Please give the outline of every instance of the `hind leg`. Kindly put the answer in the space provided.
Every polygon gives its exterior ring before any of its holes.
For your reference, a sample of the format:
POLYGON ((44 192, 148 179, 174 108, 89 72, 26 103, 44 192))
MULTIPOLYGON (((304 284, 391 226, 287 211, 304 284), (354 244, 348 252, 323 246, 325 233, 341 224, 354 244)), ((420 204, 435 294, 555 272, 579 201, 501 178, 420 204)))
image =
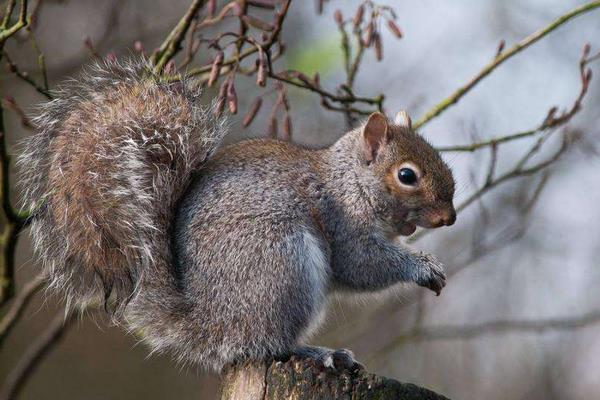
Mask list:
POLYGON ((315 325, 325 305, 330 271, 326 242, 310 229, 280 222, 254 220, 237 224, 236 229, 220 231, 219 235, 198 235, 193 237, 194 243, 187 247, 197 249, 195 253, 180 254, 186 279, 183 284, 190 298, 203 300, 194 302, 193 319, 195 328, 189 334, 202 335, 202 348, 197 351, 217 370, 224 365, 249 360, 259 360, 290 355, 315 325), (256 239, 256 232, 260 232, 264 239, 258 243, 256 239), (196 262, 201 259, 210 261, 196 262))

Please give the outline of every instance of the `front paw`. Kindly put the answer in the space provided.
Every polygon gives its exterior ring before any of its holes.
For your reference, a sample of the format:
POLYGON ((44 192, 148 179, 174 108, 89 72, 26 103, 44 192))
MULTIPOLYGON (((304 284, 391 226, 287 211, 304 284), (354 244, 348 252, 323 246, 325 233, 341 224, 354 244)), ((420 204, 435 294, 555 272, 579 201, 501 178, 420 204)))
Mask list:
POLYGON ((443 264, 433 256, 426 254, 419 255, 420 272, 419 277, 416 282, 419 286, 425 287, 435 292, 438 297, 446 284, 446 276, 444 272, 443 264))

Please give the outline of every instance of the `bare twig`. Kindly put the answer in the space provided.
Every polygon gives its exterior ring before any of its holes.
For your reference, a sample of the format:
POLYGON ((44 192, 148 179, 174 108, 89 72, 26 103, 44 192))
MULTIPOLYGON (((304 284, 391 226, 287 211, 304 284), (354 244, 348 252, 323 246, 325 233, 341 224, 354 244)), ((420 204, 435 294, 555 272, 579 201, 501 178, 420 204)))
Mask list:
POLYGON ((197 18, 194 18, 191 23, 187 33, 185 52, 185 56, 179 66, 181 68, 185 68, 192 61, 200 46, 200 40, 194 38, 194 33, 195 33, 198 22, 197 18))
POLYGON ((472 265, 483 257, 504 248, 523 236, 526 232, 529 225, 529 219, 534 206, 537 204, 543 190, 545 188, 550 176, 549 171, 545 171, 532 193, 529 199, 522 204, 518 204, 519 207, 515 210, 515 215, 517 222, 516 226, 512 223, 508 223, 508 225, 495 234, 491 240, 486 240, 482 230, 478 231, 478 239, 474 244, 470 255, 467 259, 454 263, 458 266, 452 269, 451 274, 452 276, 472 265))
POLYGON ((17 114, 21 122, 22 127, 29 130, 33 129, 33 123, 29 119, 25 112, 17 103, 15 99, 11 96, 8 96, 0 100, 3 107, 6 109, 12 110, 15 114, 17 114))
MULTIPOLYGON (((540 147, 538 142, 532 146, 526 154, 520 158, 513 168, 498 177, 494 179, 488 180, 477 190, 468 197, 460 204, 456 208, 457 212, 462 211, 475 201, 494 188, 509 180, 519 177, 531 175, 548 167, 557 161, 567 150, 571 142, 568 133, 564 133, 561 146, 547 158, 529 167, 525 168, 526 163, 539 151, 540 147)), ((541 137, 546 139, 549 135, 541 137)))
POLYGON ((26 221, 26 216, 19 213, 11 204, 10 195, 11 184, 9 171, 10 165, 10 157, 8 153, 4 122, 4 108, 0 102, 0 200, 7 222, 0 237, 0 246, 2 249, 2 256, 0 259, 0 306, 4 305, 14 294, 14 273, 15 251, 19 233, 25 225, 26 221))
POLYGON ((13 13, 15 5, 16 5, 16 0, 8 0, 7 3, 4 16, 1 27, 3 30, 7 28, 8 24, 9 23, 13 13))
POLYGON ((510 58, 538 41, 564 24, 574 18, 600 7, 600 1, 593 1, 576 8, 558 18, 547 26, 533 33, 507 50, 502 52, 481 70, 478 74, 465 84, 457 89, 456 91, 436 105, 428 111, 417 121, 412 125, 417 129, 433 119, 450 107, 455 104, 469 91, 492 72, 499 66, 510 58))
MULTIPOLYGON (((291 3, 289 0, 284 2, 276 16, 272 29, 267 40, 261 43, 251 37, 229 32, 220 36, 233 36, 237 38, 236 44, 247 42, 253 46, 242 50, 238 47, 235 55, 222 61, 220 75, 230 73, 228 67, 234 64, 239 65, 241 61, 257 53, 266 55, 267 72, 268 77, 286 84, 317 93, 322 99, 325 106, 332 110, 345 112, 349 111, 361 115, 368 115, 371 111, 364 111, 351 107, 351 103, 362 103, 374 106, 378 109, 382 109, 383 95, 372 98, 356 96, 352 93, 350 88, 346 87, 346 94, 335 94, 324 89, 316 82, 312 82, 307 79, 298 79, 302 74, 297 71, 290 71, 276 72, 272 64, 274 58, 271 53, 272 46, 278 41, 285 17, 291 3), (328 102, 333 102, 342 104, 341 108, 333 106, 328 102)), ((187 76, 197 76, 200 82, 214 81, 213 62, 202 67, 192 68, 187 72, 187 76)), ((353 68, 357 71, 360 57, 355 60, 353 68)), ((226 13, 222 11, 217 18, 223 18, 226 13)), ((177 75, 169 79, 180 79, 177 75)), ((198 25, 202 26, 204 21, 198 25)))
POLYGON ((24 310, 33 296, 40 288, 44 280, 42 276, 38 275, 26 284, 16 297, 5 315, 0 322, 0 349, 2 344, 22 314, 24 310))
MULTIPOLYGON (((40 49, 38 45, 34 35, 32 33, 31 37, 32 43, 35 50, 38 55, 38 67, 42 76, 43 85, 42 89, 44 90, 45 94, 43 94, 51 100, 52 96, 48 97, 49 95, 49 87, 47 70, 45 61, 45 57, 43 53, 40 49)), ((39 0, 38 4, 41 4, 43 0, 39 0)))
POLYGON ((513 134, 473 143, 466 145, 462 145, 442 147, 437 148, 440 151, 465 152, 472 152, 479 149, 487 147, 496 146, 500 144, 532 136, 545 131, 551 128, 555 128, 567 124, 581 110, 584 99, 588 91, 591 80, 591 71, 587 66, 598 59, 594 56, 589 58, 589 45, 585 44, 581 57, 579 61, 579 69, 581 85, 579 92, 576 98, 569 109, 557 115, 558 107, 553 107, 547 112, 546 116, 540 125, 533 129, 513 134))
POLYGON ((0 29, 0 49, 2 48, 6 40, 18 32, 18 31, 27 26, 28 23, 27 18, 27 8, 28 0, 20 0, 20 6, 19 17, 17 21, 11 27, 7 27, 14 9, 15 2, 12 0, 10 0, 7 6, 7 10, 3 24, 2 29, 0 29))
POLYGON ((39 14, 42 7, 44 3, 44 0, 38 0, 35 4, 30 14, 29 19, 29 25, 27 28, 29 32, 30 30, 30 35, 37 27, 37 23, 39 14))
POLYGON ((353 103, 363 103, 378 106, 385 100, 383 95, 374 98, 362 97, 351 95, 337 95, 329 92, 315 85, 300 81, 295 80, 287 77, 285 73, 277 73, 273 72, 270 65, 269 70, 269 76, 274 79, 296 87, 308 90, 318 94, 323 98, 332 101, 344 104, 353 103))
POLYGON ((452 146, 438 147, 437 150, 443 152, 473 152, 480 149, 487 147, 494 146, 507 142, 513 141, 515 140, 532 136, 540 132, 539 126, 538 128, 499 137, 490 139, 484 141, 472 143, 467 145, 456 145, 452 146))
MULTIPOLYGON (((7 221, 0 237, 0 246, 2 250, 2 256, 0 260, 0 306, 4 305, 14 294, 14 273, 15 251, 19 233, 26 224, 26 216, 17 212, 11 203, 10 196, 11 183, 9 170, 10 166, 4 119, 4 108, 0 103, 0 202, 7 221)), ((27 26, 27 0, 21 0, 18 21, 10 27, 8 27, 16 2, 9 0, 0 32, 0 61, 3 55, 3 51, 6 40, 13 36, 21 29, 27 26)))
POLYGON ((77 313, 71 313, 66 316, 62 313, 58 313, 53 319, 48 326, 27 349, 10 373, 8 375, 0 392, 0 400, 11 400, 15 398, 40 363, 44 358, 60 341, 64 334, 75 320, 77 313))
MULTIPOLYGON (((273 25, 273 29, 269 34, 268 39, 260 45, 256 40, 246 36, 240 37, 234 33, 226 33, 226 35, 235 36, 238 40, 250 42, 252 46, 242 51, 238 51, 234 56, 227 59, 222 62, 222 67, 226 67, 235 64, 239 64, 245 59, 261 51, 265 53, 269 53, 274 44, 278 42, 281 31, 291 3, 291 0, 285 0, 281 6, 280 10, 276 13, 276 17, 273 25)), ((197 76, 209 73, 212 68, 212 63, 211 63, 202 67, 192 68, 187 72, 186 76, 190 77, 197 76)), ((207 21, 203 21, 197 26, 201 27, 207 21)), ((181 77, 175 76, 171 79, 178 79, 181 77)), ((221 75, 227 73, 222 70, 221 75)), ((208 80, 208 76, 202 79, 208 80)))
MULTIPOLYGON (((544 143, 550 138, 552 131, 568 123, 581 109, 583 100, 588 90, 591 78, 586 66, 589 62, 584 51, 579 64, 581 79, 581 86, 578 96, 568 110, 558 115, 556 106, 550 109, 542 123, 534 129, 527 131, 494 139, 463 146, 441 148, 440 150, 453 151, 471 151, 490 146, 493 150, 491 160, 486 179, 483 185, 463 201, 457 208, 458 213, 463 210, 494 188, 513 179, 534 174, 541 171, 554 163, 564 154, 575 137, 567 132, 563 136, 561 147, 545 159, 533 165, 526 167, 527 163, 541 150, 544 143), (532 136, 538 133, 543 133, 516 163, 513 167, 496 178, 497 145, 524 137, 532 136)), ((412 236, 408 241, 415 242, 430 231, 421 230, 412 236)))
POLYGON ((163 68, 181 48, 181 43, 193 20, 200 9, 206 2, 206 0, 194 0, 191 4, 186 13, 158 49, 151 57, 151 61, 154 65, 155 72, 159 73, 163 68))
POLYGON ((446 326, 420 327, 401 334, 392 341, 374 352, 370 359, 375 359, 409 342, 420 341, 447 340, 466 340, 485 335, 494 335, 511 332, 534 333, 543 333, 551 331, 569 331, 582 328, 591 325, 596 324, 600 322, 600 311, 593 311, 578 317, 553 318, 538 320, 499 320, 464 326, 446 326))

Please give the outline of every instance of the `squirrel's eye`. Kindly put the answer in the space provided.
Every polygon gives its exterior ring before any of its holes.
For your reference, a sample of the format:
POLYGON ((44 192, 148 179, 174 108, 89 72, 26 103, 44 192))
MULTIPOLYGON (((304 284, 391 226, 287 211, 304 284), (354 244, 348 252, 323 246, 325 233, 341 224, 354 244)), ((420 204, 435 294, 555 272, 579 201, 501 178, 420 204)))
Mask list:
POLYGON ((412 186, 416 184, 417 180, 417 175, 413 169, 409 168, 401 168, 398 172, 398 177, 399 181, 403 184, 412 186))

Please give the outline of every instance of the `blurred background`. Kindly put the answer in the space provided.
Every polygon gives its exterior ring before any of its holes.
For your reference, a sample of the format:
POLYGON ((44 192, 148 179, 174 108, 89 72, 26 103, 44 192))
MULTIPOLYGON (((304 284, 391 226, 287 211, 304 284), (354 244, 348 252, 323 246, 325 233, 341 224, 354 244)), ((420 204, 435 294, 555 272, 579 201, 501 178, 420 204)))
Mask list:
MULTIPOLYGON (((542 160, 560 148, 563 131, 578 139, 557 161, 539 173, 508 179, 487 191, 461 213, 455 226, 421 236, 413 245, 436 254, 447 266, 450 281, 439 298, 424 289, 398 288, 376 296, 331 299, 327 321, 312 342, 321 345, 351 348, 370 371, 424 386, 454 399, 586 399, 600 397, 600 223, 600 160, 597 153, 600 136, 600 79, 593 79, 583 103, 583 109, 534 156, 542 160)), ((495 55, 501 39, 507 48, 585 1, 565 0, 471 0, 433 1, 388 0, 380 2, 394 7, 404 37, 400 40, 383 28, 383 61, 377 61, 373 51, 367 51, 355 82, 355 93, 372 97, 383 92, 388 115, 405 108, 415 119, 478 73, 495 55)), ((600 8, 569 22, 502 65, 451 108, 420 130, 437 147, 457 146, 537 128, 554 105, 563 110, 571 107, 581 88, 578 64, 584 43, 591 42, 592 53, 600 48, 600 8)), ((119 328, 111 326, 99 312, 79 319, 32 373, 19 399, 214 399, 218 390, 218 377, 190 367, 181 368, 165 356, 149 356, 145 346, 119 328)), ((93 57, 85 39, 101 57, 135 55, 136 41, 150 50, 158 46, 187 9, 189 0, 45 0, 38 13, 35 37, 45 57, 50 87, 79 71, 93 57)), ((326 1, 322 15, 317 15, 314 1, 293 1, 281 36, 288 47, 276 66, 299 70, 310 76, 318 71, 323 86, 332 88, 345 79, 339 33, 334 20, 335 9, 351 19, 359 1, 337 0, 326 1)), ((456 172, 458 204, 484 186, 491 158, 497 158, 496 175, 509 171, 540 137, 531 136, 499 146, 494 156, 488 147, 474 152, 444 152, 444 157, 456 172)), ((310 145, 329 145, 347 129, 344 115, 324 109, 315 93, 291 87, 288 91, 294 142, 310 145)), ((0 352, 0 383, 7 376, 28 347, 63 306, 57 297, 41 292, 32 302, 0 352)), ((268 112, 261 113, 249 128, 242 128, 241 117, 259 91, 252 79, 237 79, 240 115, 233 117, 233 139, 267 134, 268 112)), ((44 98, 4 68, 0 74, 1 95, 11 97, 29 115, 44 98)), ((18 245, 16 263, 17 292, 38 270, 25 231, 18 245)), ((16 40, 6 45, 11 57, 23 70, 35 72, 37 60, 29 42, 16 40)), ((13 153, 18 153, 17 141, 32 132, 23 127, 18 113, 5 113, 7 137, 13 153)), ((211 61, 200 52, 197 64, 211 61)), ((597 65, 590 65, 597 77, 600 73, 597 65)), ((217 91, 208 90, 207 100, 217 91)))

